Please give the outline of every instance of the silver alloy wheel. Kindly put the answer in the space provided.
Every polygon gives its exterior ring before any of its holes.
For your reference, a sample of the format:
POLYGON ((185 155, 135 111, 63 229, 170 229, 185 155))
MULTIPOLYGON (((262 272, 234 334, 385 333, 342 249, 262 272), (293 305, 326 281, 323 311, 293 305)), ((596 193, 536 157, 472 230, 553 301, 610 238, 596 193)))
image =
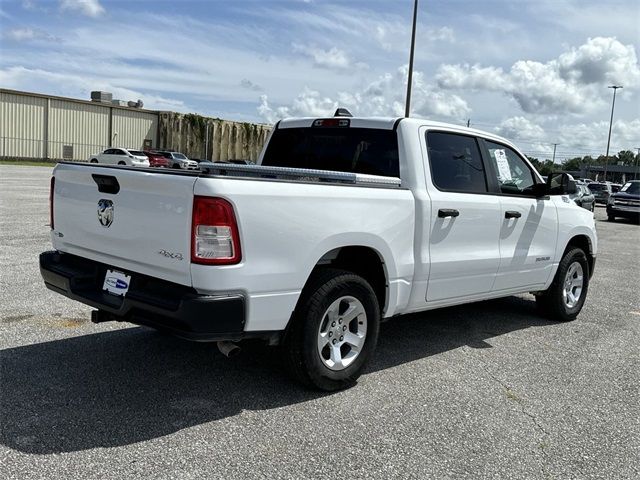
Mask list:
POLYGON ((334 301, 326 310, 319 327, 317 343, 318 352, 322 361, 327 368, 336 371, 343 370, 353 363, 360 353, 365 344, 367 329, 367 316, 363 305, 357 298, 350 296, 343 296, 334 301))
POLYGON ((582 293, 584 283, 583 272, 583 268, 579 262, 574 262, 568 268, 564 283, 563 293, 563 297, 566 307, 571 308, 575 307, 579 301, 582 293))

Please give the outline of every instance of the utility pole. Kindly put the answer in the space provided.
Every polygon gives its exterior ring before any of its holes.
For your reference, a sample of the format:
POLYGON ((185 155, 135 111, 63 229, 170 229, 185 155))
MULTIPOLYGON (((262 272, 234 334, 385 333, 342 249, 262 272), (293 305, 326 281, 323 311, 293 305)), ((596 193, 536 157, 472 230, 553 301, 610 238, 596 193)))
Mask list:
POLYGON ((611 115, 610 120, 610 125, 609 129, 607 146, 605 158, 604 175, 604 180, 606 183, 607 175, 607 170, 609 154, 610 142, 614 112, 615 104, 616 93, 617 89, 624 88, 620 85, 612 85, 607 88, 612 88, 614 91, 612 103, 611 115))
POLYGON ((554 143, 553 146, 554 147, 553 152, 552 163, 555 164, 556 146, 557 148, 558 143, 554 143))
POLYGON ((414 4, 413 21, 410 54, 408 76, 406 99, 405 117, 409 117, 410 115, 411 92, 412 84, 412 80, 414 57, 415 44, 416 28, 417 16, 418 4, 418 0, 414 0, 414 4))
POLYGON ((467 124, 466 125, 468 129, 470 126, 470 117, 467 121, 467 124))
POLYGON ((640 147, 636 147, 636 149, 638 152, 635 159, 634 179, 635 180, 637 175, 638 169, 638 160, 640 156, 640 147))

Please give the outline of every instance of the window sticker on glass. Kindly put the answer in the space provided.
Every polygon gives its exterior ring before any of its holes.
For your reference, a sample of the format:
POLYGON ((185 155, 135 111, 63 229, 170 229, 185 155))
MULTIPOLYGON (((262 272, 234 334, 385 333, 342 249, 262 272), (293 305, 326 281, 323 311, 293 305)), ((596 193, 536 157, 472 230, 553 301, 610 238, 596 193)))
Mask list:
POLYGON ((496 162, 498 169, 499 179, 501 182, 510 181, 512 180, 512 176, 508 160, 504 149, 497 149, 493 151, 496 162))

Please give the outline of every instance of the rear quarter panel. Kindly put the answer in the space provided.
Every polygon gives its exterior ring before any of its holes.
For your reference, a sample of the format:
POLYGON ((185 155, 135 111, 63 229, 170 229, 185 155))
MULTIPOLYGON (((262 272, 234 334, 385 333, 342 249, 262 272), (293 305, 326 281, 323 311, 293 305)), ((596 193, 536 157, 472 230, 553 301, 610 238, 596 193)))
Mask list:
POLYGON ((383 260, 389 283, 388 308, 393 308, 397 295, 395 286, 399 279, 411 280, 413 273, 413 255, 414 209, 413 197, 410 190, 271 181, 215 178, 199 178, 194 187, 195 195, 214 196, 228 199, 235 208, 241 238, 242 262, 237 265, 215 267, 193 264, 191 268, 193 286, 204 294, 224 291, 244 292, 248 299, 248 316, 246 330, 279 330, 285 328, 303 287, 317 262, 326 253, 336 248, 346 246, 366 246, 375 250, 383 260))

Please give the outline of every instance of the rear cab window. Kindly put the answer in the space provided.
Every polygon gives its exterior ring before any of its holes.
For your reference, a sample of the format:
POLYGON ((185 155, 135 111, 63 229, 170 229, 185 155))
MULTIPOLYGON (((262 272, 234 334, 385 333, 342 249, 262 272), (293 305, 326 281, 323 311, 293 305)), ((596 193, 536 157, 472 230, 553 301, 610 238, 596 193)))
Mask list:
POLYGON ((397 134, 395 130, 352 127, 298 127, 276 129, 272 135, 262 160, 262 166, 315 169, 395 177, 399 177, 399 158, 397 134))

